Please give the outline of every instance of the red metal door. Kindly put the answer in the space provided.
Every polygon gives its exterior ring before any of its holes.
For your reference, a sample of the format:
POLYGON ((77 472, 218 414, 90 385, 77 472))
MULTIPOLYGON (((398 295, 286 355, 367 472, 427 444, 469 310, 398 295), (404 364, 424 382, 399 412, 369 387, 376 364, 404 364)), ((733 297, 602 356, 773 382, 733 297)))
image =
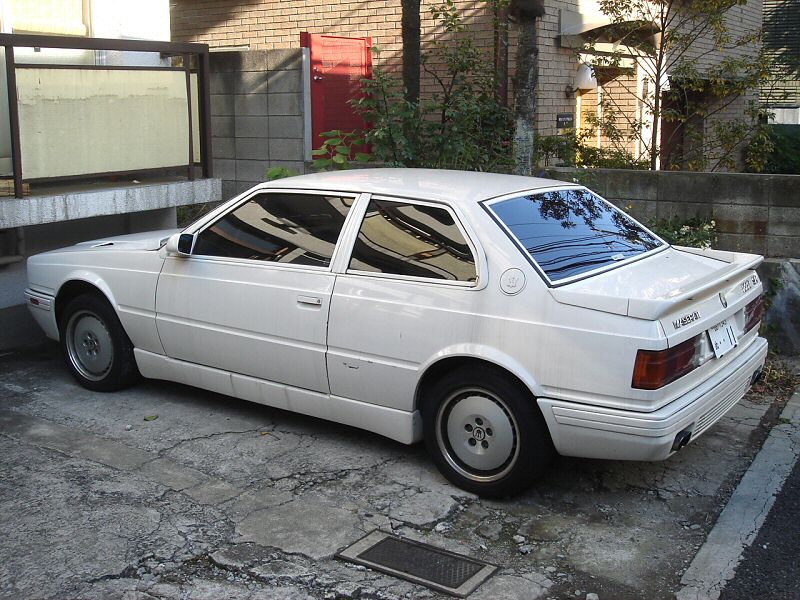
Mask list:
POLYGON ((371 37, 350 38, 337 36, 311 34, 303 32, 301 36, 301 46, 310 49, 310 75, 312 138, 312 148, 318 148, 324 143, 320 133, 334 130, 351 131, 365 128, 364 120, 353 109, 349 101, 362 96, 362 79, 372 75, 371 50, 371 37))

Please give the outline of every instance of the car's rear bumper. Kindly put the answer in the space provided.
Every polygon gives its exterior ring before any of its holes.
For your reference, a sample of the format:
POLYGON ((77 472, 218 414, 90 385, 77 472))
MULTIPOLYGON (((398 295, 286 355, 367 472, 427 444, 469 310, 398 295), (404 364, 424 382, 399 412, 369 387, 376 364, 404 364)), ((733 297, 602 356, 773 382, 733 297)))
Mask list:
POLYGON ((590 458, 632 460, 663 460, 672 454, 676 435, 690 429, 692 441, 698 437, 733 407, 744 395, 751 385, 753 378, 763 367, 767 351, 767 341, 758 336, 725 368, 686 394, 658 410, 650 413, 610 409, 541 397, 538 402, 549 428, 556 450, 562 455, 590 458))
POLYGON ((59 336, 54 307, 54 298, 47 294, 27 288, 24 293, 27 305, 33 317, 49 338, 58 340, 59 336))

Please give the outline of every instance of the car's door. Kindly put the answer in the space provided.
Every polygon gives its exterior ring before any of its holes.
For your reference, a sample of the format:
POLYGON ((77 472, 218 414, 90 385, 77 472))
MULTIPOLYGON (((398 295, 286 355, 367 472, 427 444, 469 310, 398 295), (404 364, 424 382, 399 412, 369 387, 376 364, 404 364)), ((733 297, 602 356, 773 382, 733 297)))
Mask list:
POLYGON ((207 225, 196 234, 191 257, 167 257, 160 276, 156 295, 157 327, 166 353, 169 357, 324 393, 329 391, 325 360, 328 313, 334 280, 331 265, 337 242, 355 197, 347 194, 280 190, 261 190, 207 225))
POLYGON ((344 272, 337 276, 331 307, 328 341, 328 371, 332 394, 407 411, 412 410, 419 366, 443 347, 469 339, 476 322, 473 315, 479 287, 475 248, 451 208, 441 204, 393 198, 372 197, 360 222, 351 253, 340 266, 344 272))

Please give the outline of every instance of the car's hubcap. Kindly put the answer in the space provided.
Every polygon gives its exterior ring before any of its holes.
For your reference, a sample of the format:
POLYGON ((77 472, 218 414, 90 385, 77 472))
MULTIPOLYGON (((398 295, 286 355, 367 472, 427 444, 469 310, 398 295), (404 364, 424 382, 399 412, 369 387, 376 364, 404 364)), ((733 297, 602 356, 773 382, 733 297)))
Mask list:
POLYGON ((110 334, 102 320, 93 313, 86 311, 78 311, 69 320, 66 333, 69 358, 72 364, 83 377, 96 381, 101 379, 107 374, 111 367, 113 359, 113 344, 110 334))
POLYGON ((501 399, 483 389, 460 390, 452 395, 442 404, 437 421, 437 439, 439 446, 450 465, 467 478, 480 481, 492 481, 502 478, 513 465, 518 454, 518 428, 511 412, 501 399))

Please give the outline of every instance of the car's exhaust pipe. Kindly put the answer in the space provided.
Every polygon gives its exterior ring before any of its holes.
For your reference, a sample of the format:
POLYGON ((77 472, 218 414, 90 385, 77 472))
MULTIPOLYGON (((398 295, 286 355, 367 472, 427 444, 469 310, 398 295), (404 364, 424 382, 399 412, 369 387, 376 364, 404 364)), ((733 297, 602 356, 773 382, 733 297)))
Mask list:
POLYGON ((691 438, 692 433, 689 429, 681 431, 677 434, 674 440, 672 447, 672 451, 676 452, 680 450, 688 444, 691 438))
POLYGON ((751 385, 752 385, 764 379, 765 374, 763 369, 764 368, 760 367, 759 368, 753 375, 751 379, 751 385))

